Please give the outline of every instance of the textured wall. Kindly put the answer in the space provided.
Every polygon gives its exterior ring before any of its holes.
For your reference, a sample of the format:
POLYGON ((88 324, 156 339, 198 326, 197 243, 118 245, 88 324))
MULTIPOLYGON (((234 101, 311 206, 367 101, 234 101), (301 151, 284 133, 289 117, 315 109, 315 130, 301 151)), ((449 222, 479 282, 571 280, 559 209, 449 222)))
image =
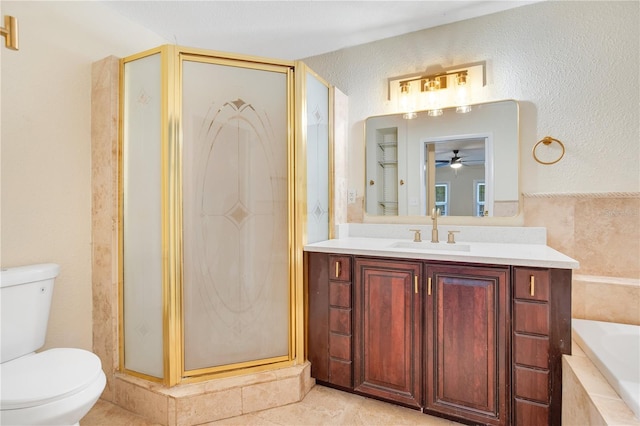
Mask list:
POLYGON ((551 2, 538 3, 487 16, 412 33, 305 59, 305 63, 349 95, 349 188, 356 188, 360 197, 364 189, 364 120, 369 116, 395 112, 395 106, 387 102, 386 78, 423 71, 432 66, 446 67, 483 60, 487 61, 486 101, 512 99, 520 101, 521 147, 520 151, 521 191, 526 193, 605 192, 636 192, 640 190, 639 147, 639 50, 640 4, 636 2, 551 2), (543 166, 533 160, 530 149, 547 134, 564 142, 567 152, 562 161, 552 166, 543 166))

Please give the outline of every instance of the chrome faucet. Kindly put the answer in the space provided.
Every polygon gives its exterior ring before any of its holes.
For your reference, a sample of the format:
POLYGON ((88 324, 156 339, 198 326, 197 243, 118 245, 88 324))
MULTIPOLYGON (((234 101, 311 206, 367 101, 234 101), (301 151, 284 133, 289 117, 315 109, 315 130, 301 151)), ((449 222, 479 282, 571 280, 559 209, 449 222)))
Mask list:
POLYGON ((438 243, 439 241, 438 231, 437 224, 437 219, 440 214, 440 209, 434 207, 431 214, 431 218, 433 222, 432 236, 431 241, 433 243, 438 243))

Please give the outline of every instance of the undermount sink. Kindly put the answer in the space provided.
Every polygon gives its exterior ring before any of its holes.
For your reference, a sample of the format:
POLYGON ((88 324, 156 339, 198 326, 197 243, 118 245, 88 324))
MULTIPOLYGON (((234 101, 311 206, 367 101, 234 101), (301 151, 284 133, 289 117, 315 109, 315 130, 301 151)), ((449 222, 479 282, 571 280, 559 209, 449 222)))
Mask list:
POLYGON ((391 248, 400 248, 404 249, 425 250, 448 251, 470 251, 470 246, 467 244, 459 244, 461 243, 450 244, 445 242, 433 243, 429 241, 416 242, 410 241, 403 241, 401 242, 397 242, 390 245, 391 248))

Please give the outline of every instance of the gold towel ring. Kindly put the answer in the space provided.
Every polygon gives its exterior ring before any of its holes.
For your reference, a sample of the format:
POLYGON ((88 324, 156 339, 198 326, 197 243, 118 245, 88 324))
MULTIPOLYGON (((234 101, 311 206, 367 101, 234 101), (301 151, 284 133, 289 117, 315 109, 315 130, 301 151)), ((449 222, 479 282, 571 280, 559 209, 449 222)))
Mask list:
POLYGON ((562 142, 556 139, 549 136, 546 136, 541 140, 537 142, 532 151, 533 156, 536 161, 541 164, 546 165, 551 165, 556 163, 560 161, 563 157, 565 153, 565 148, 562 142), (549 145, 554 142, 557 142, 561 146, 562 150, 561 156, 554 161, 547 162, 542 161, 538 158, 536 154, 536 150, 540 144, 549 145))

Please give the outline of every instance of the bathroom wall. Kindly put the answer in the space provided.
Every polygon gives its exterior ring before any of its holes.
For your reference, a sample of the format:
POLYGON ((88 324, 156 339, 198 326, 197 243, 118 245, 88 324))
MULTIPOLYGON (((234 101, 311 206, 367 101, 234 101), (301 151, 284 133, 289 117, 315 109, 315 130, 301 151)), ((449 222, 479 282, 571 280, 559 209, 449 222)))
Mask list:
POLYGON ((19 52, 1 48, 2 113, 1 122, 1 266, 11 266, 43 262, 53 262, 61 264, 61 273, 56 283, 47 339, 45 347, 64 346, 92 349, 91 218, 91 64, 110 55, 125 56, 168 42, 144 28, 128 22, 98 2, 48 2, 2 1, 0 13, 16 16, 19 21, 19 52))
MULTIPOLYGON (((348 205, 348 222, 363 222, 362 197, 364 189, 364 120, 369 116, 396 112, 396 106, 387 100, 387 78, 422 71, 434 65, 449 66, 487 60, 486 98, 476 101, 491 101, 510 98, 520 101, 520 189, 523 194, 520 213, 516 218, 494 218, 489 224, 498 223, 547 227, 549 245, 581 262, 577 275, 640 279, 640 176, 639 163, 640 94, 639 79, 640 5, 636 2, 579 2, 542 2, 483 17, 408 34, 305 59, 306 63, 349 95, 349 115, 348 187, 357 190, 357 203, 348 205), (565 143, 567 153, 559 163, 549 166, 537 164, 531 154, 532 147, 547 134, 565 143)), ((578 285, 578 316, 586 315, 584 306, 594 306, 601 302, 587 295, 587 287, 578 285)), ((637 295, 625 301, 632 311, 638 307, 637 290, 629 290, 637 295)))
MULTIPOLYGON (((364 120, 369 116, 397 112, 395 105, 387 101, 387 78, 424 71, 433 65, 445 67, 487 60, 486 98, 477 101, 515 99, 521 102, 521 142, 520 149, 521 191, 525 193, 583 193, 638 192, 640 188, 639 149, 639 73, 640 7, 637 2, 565 2, 549 1, 524 6, 503 12, 408 34, 305 59, 306 63, 349 96, 349 189, 357 189, 358 202, 349 206, 349 221, 362 221, 362 196, 364 189, 364 120), (560 139, 566 145, 566 156, 558 163, 550 167, 534 162, 531 151, 535 143, 547 135, 560 139)), ((523 213, 509 223, 524 224, 523 213)), ((639 214, 637 208, 629 213, 636 222, 639 214)), ((551 209, 549 217, 565 213, 551 209)))

